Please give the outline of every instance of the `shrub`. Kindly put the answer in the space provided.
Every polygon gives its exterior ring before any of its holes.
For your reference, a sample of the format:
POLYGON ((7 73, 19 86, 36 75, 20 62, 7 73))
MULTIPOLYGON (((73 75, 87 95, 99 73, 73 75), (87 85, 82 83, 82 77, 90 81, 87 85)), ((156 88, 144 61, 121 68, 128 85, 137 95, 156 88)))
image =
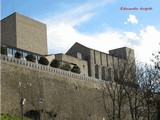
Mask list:
POLYGON ((15 54, 15 58, 17 58, 21 59, 22 57, 22 52, 21 54, 18 50, 15 54))
POLYGON ((7 55, 7 48, 5 46, 1 46, 1 54, 3 54, 7 55))
POLYGON ((65 64, 60 68, 67 71, 69 71, 71 70, 71 65, 68 63, 66 64, 65 64))
POLYGON ((26 59, 27 61, 36 62, 36 59, 34 55, 32 54, 28 54, 26 57, 26 59))
POLYGON ((59 68, 60 66, 60 64, 58 60, 54 59, 53 59, 50 64, 51 67, 59 68))
POLYGON ((72 72, 80 74, 81 73, 80 69, 81 68, 76 65, 73 65, 75 66, 71 69, 71 73, 72 72))
POLYGON ((49 60, 48 62, 47 58, 43 57, 40 57, 39 61, 38 59, 38 63, 44 65, 48 65, 49 64, 49 60))

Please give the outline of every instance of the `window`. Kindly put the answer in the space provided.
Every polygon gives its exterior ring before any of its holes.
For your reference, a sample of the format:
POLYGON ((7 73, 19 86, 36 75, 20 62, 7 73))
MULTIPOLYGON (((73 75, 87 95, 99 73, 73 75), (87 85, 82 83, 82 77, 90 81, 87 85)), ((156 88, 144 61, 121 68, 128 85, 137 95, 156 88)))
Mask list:
POLYGON ((25 58, 28 54, 24 52, 23 53, 23 57, 25 60, 25 58))
POLYGON ((13 56, 13 49, 7 48, 8 57, 9 56, 13 56))
POLYGON ((85 68, 85 65, 83 65, 83 68, 85 68))
POLYGON ((39 58, 43 56, 34 55, 36 59, 36 63, 39 63, 37 62, 41 59, 39 58))
POLYGON ((14 54, 18 51, 13 49, 13 55, 16 55, 14 54))
POLYGON ((101 75, 103 80, 107 80, 107 70, 106 66, 102 66, 101 71, 101 75))
POLYGON ((95 65, 95 78, 99 78, 99 72, 98 65, 95 65))

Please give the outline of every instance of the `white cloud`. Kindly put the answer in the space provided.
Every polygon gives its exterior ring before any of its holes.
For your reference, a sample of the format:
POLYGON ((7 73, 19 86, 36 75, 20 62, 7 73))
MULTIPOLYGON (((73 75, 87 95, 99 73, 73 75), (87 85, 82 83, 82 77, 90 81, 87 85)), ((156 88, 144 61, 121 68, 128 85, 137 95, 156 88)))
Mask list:
POLYGON ((133 47, 138 45, 140 41, 140 39, 139 35, 135 34, 137 33, 124 31, 124 38, 127 44, 125 45, 132 46, 133 47))
POLYGON ((76 26, 82 24, 82 23, 87 21, 91 19, 94 15, 95 14, 91 13, 91 9, 93 9, 93 6, 89 4, 86 4, 84 5, 71 10, 65 12, 52 17, 49 17, 43 20, 45 23, 50 24, 50 23, 54 24, 58 24, 62 22, 66 24, 73 25, 71 26, 76 26))
POLYGON ((90 19, 96 15, 96 14, 92 12, 95 9, 99 7, 101 7, 110 3, 111 2, 115 1, 113 0, 104 0, 98 1, 100 0, 96 0, 93 2, 89 2, 85 4, 79 6, 75 6, 68 10, 68 11, 61 13, 57 14, 59 15, 54 15, 55 16, 51 17, 52 15, 50 14, 49 13, 49 17, 41 21, 45 22, 43 23, 48 23, 48 24, 52 23, 56 24, 63 23, 68 24, 72 26, 76 26, 80 25, 85 22, 89 21, 90 19))
POLYGON ((160 30, 156 29, 156 27, 152 26, 147 26, 145 29, 141 30, 139 35, 140 39, 140 45, 135 47, 136 53, 137 51, 137 55, 142 61, 146 62, 150 62, 150 59, 153 58, 152 53, 157 52, 159 49, 160 51, 160 45, 159 47, 160 39, 160 30))
POLYGON ((135 15, 130 14, 127 20, 127 21, 124 22, 124 24, 128 24, 129 23, 134 24, 138 24, 138 20, 135 15))
POLYGON ((138 35, 136 33, 132 32, 127 32, 125 31, 124 33, 126 37, 130 40, 134 40, 132 41, 139 40, 140 39, 138 35))
MULTIPOLYGON (((43 22, 47 24, 48 43, 49 53, 53 53, 53 54, 61 52, 64 53, 76 42, 78 42, 88 47, 99 50, 100 51, 108 53, 109 50, 125 46, 135 49, 136 57, 141 60, 145 62, 148 62, 153 52, 159 49, 159 47, 158 43, 160 39, 160 31, 153 26, 148 26, 144 27, 141 31, 137 31, 137 33, 132 32, 128 31, 120 32, 116 30, 107 30, 103 32, 99 33, 89 34, 80 33, 80 32, 76 30, 76 27, 84 22, 86 22, 92 18, 95 14, 91 12, 91 8, 92 10, 93 8, 92 4, 91 6, 87 4, 88 5, 81 6, 74 10, 68 11, 60 15, 54 17, 50 17, 48 18, 43 22)), ((134 15, 130 15, 128 22, 134 23, 134 24, 138 23, 138 21, 134 15)))
POLYGON ((108 52, 108 50, 118 47, 121 47, 125 45, 125 42, 123 41, 121 41, 121 35, 119 32, 113 31, 108 31, 98 34, 87 35, 80 33, 72 26, 64 23, 61 23, 57 25, 50 25, 50 27, 48 29, 48 43, 49 51, 52 52, 58 51, 59 52, 65 52, 76 42, 78 42, 87 46, 91 48, 93 48, 104 52, 108 52), (118 42, 118 46, 117 44, 118 42))
POLYGON ((79 32, 72 26, 68 24, 62 23, 58 24, 49 25, 50 27, 48 29, 48 42, 49 52, 52 53, 56 53, 60 52, 64 53, 76 42, 78 42, 88 47, 99 50, 100 51, 108 53, 109 50, 125 46, 133 48, 135 51, 136 57, 140 60, 144 62, 149 62, 151 57, 152 57, 152 53, 153 53, 159 49, 160 31, 159 31, 153 26, 148 26, 144 29, 139 32, 139 34, 138 34, 131 32, 127 32, 121 33, 117 31, 111 30, 106 31, 101 33, 87 35, 79 32))

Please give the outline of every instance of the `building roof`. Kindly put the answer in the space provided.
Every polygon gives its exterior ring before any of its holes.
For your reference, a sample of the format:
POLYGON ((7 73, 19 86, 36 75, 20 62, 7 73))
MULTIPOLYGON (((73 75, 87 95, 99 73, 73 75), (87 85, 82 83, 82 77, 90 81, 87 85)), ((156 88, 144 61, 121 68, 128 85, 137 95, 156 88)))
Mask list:
MULTIPOLYGON (((108 54, 110 53, 108 53, 102 52, 102 51, 91 48, 83 45, 77 42, 71 47, 71 48, 77 44, 88 49, 96 51, 101 53, 108 54)), ((121 49, 128 48, 126 49, 130 49, 134 50, 132 48, 126 47, 120 47, 122 48, 118 48, 109 50, 109 51, 121 49)), ((68 49, 67 53, 69 51, 68 49)))
POLYGON ((46 24, 34 19, 21 14, 16 12, 13 13, 6 17, 1 20, 1 21, 5 20, 9 17, 14 16, 21 16, 36 22, 46 25, 46 24))

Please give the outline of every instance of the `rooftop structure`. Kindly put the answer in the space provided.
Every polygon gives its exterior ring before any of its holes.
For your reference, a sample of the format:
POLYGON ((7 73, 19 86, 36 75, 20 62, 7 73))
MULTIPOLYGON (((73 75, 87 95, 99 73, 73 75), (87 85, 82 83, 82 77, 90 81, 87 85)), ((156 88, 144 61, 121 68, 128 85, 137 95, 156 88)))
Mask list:
POLYGON ((134 60, 134 50, 131 49, 126 47, 121 48, 109 51, 109 54, 92 49, 82 45, 78 43, 75 43, 67 52, 66 54, 69 55, 76 57, 78 57, 77 55, 81 54, 81 57, 82 59, 87 61, 88 63, 89 76, 94 77, 99 79, 108 80, 114 80, 115 75, 116 71, 118 71, 121 64, 130 59, 134 60))
POLYGON ((1 20, 1 40, 2 44, 7 45, 21 49, 28 51, 30 51, 38 54, 45 55, 48 53, 47 46, 47 38, 46 25, 38 21, 34 20, 30 18, 17 13, 14 13, 9 16, 1 20))

